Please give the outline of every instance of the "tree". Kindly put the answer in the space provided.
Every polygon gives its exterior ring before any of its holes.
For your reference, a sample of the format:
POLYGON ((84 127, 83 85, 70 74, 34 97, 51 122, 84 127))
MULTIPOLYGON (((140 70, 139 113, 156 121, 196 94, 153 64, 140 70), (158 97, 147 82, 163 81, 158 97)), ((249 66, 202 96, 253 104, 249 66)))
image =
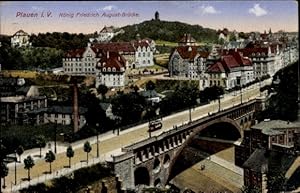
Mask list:
POLYGON ((258 187, 254 186, 255 187, 249 186, 244 186, 241 191, 241 193, 260 193, 260 191, 258 187))
POLYGON ((74 155, 74 149, 73 151, 72 146, 70 146, 67 148, 66 155, 69 159, 69 168, 71 168, 71 159, 74 155))
POLYGON ((24 160, 24 169, 28 170, 28 179, 30 182, 30 169, 35 165, 34 161, 31 156, 29 156, 25 159, 24 160))
POLYGON ((146 90, 150 90, 151 91, 155 89, 155 83, 154 82, 150 80, 150 82, 149 80, 146 84, 146 90))
MULTIPOLYGON (((0 181, 2 177, 3 179, 3 183, 4 181, 3 187, 5 188, 6 187, 5 182, 5 178, 8 174, 8 168, 6 164, 2 161, 1 160, 0 167, 1 167, 0 170, 0 175, 1 173, 0 178, 1 176, 0 181)), ((1 187, 1 182, 0 184, 0 189, 1 187)))
POLYGON ((97 89, 97 92, 101 94, 101 99, 104 99, 105 97, 105 95, 108 91, 108 87, 102 84, 100 84, 97 89))
POLYGON ((17 155, 18 153, 19 158, 19 162, 21 162, 21 156, 24 152, 24 149, 22 145, 18 146, 18 148, 16 150, 17 155))
POLYGON ((44 136, 42 135, 38 135, 37 137, 36 135, 35 141, 36 145, 40 148, 40 155, 38 156, 42 157, 41 152, 42 147, 45 147, 46 143, 46 140, 44 136))
POLYGON ((52 163, 56 158, 54 153, 50 150, 47 154, 46 152, 45 161, 49 163, 50 169, 49 167, 50 171, 49 169, 50 175, 52 172, 52 163))
POLYGON ((93 149, 92 148, 89 142, 87 140, 84 144, 84 152, 88 153, 87 154, 87 164, 88 162, 88 156, 89 152, 93 149))

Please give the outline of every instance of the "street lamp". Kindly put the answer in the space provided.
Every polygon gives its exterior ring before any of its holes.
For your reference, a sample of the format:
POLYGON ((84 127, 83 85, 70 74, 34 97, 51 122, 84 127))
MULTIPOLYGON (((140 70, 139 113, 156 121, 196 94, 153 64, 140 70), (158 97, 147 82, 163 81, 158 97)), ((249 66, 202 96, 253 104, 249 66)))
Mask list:
POLYGON ((99 123, 96 123, 97 131, 96 139, 97 145, 97 158, 99 158, 99 123))
POLYGON ((17 159, 17 150, 13 151, 15 152, 15 185, 17 185, 17 169, 16 165, 17 159))

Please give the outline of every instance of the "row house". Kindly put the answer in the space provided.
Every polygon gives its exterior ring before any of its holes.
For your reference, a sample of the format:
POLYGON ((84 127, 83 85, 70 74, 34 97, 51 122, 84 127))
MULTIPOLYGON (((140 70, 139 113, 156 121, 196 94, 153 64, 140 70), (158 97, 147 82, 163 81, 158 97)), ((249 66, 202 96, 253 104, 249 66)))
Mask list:
POLYGON ((87 44, 89 45, 85 48, 68 51, 65 55, 63 59, 63 70, 65 74, 72 75, 96 75, 96 65, 100 58, 100 50, 94 47, 92 47, 90 43, 87 44))
POLYGON ((280 50, 278 45, 274 45, 270 46, 270 45, 267 47, 248 47, 241 49, 229 50, 229 52, 235 52, 233 51, 241 52, 245 58, 246 57, 247 57, 252 61, 254 73, 254 79, 263 77, 264 76, 268 75, 273 76, 277 71, 283 67, 283 54, 280 50))
POLYGON ((126 61, 124 57, 119 54, 120 53, 107 51, 103 53, 101 59, 98 61, 97 66, 96 87, 97 87, 101 84, 105 85, 108 87, 120 87, 125 86, 125 77, 126 61))
POLYGON ((208 52, 198 51, 199 47, 197 46, 180 46, 175 48, 170 57, 169 63, 168 65, 169 73, 171 77, 176 77, 195 80, 199 80, 200 91, 201 90, 208 86, 208 77, 206 73, 205 74, 206 68, 206 60, 209 54, 208 52))
MULTIPOLYGON (((64 125, 71 125, 74 120, 73 106, 51 106, 46 109, 44 113, 44 123, 52 123, 64 125)), ((85 115, 87 112, 87 108, 79 107, 78 109, 79 125, 78 123, 79 128, 81 128, 86 124, 86 120, 85 115)))
POLYGON ((244 57, 241 53, 237 52, 227 52, 229 53, 223 55, 220 59, 213 64, 209 66, 206 72, 207 73, 209 74, 209 86, 213 86, 214 85, 223 87, 226 89, 230 89, 236 87, 236 86, 245 85, 250 82, 254 81, 253 71, 253 67, 251 62, 248 58, 244 57))
POLYGON ((121 55, 126 59, 127 63, 126 62, 126 67, 131 68, 135 68, 146 67, 154 65, 153 58, 153 53, 155 49, 152 48, 156 46, 154 41, 150 41, 150 39, 142 39, 144 40, 139 40, 128 42, 119 42, 103 43, 93 44, 93 47, 95 47, 104 51, 118 52, 121 55))
POLYGON ((219 42, 220 41, 229 42, 230 36, 229 30, 227 28, 223 28, 225 29, 219 30, 217 32, 219 42))

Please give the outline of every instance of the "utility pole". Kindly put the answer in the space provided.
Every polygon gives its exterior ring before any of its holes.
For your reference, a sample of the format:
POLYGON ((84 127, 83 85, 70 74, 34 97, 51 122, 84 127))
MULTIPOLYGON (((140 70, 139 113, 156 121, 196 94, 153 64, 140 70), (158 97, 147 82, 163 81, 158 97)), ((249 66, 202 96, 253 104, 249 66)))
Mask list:
POLYGON ((17 152, 15 149, 15 185, 17 185, 17 169, 16 165, 17 159, 17 152))
POLYGON ((55 155, 57 152, 57 143, 56 145, 57 137, 57 120, 55 120, 55 130, 54 143, 54 149, 55 155))
POLYGON ((96 138, 97 148, 96 146, 97 150, 96 148, 97 154, 97 158, 99 158, 99 123, 96 123, 97 130, 97 134, 96 138))

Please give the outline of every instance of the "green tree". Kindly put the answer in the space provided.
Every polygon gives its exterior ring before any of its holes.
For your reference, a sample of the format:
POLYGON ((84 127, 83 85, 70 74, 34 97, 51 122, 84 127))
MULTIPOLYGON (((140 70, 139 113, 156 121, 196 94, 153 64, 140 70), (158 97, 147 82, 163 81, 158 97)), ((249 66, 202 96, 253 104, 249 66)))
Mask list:
POLYGON ((18 146, 18 148, 16 150, 17 155, 18 153, 19 158, 19 162, 21 162, 21 156, 24 152, 24 149, 22 145, 18 146))
POLYGON ((41 150, 44 146, 45 148, 46 142, 45 136, 41 135, 39 135, 35 137, 35 144, 39 147, 40 151, 40 152, 39 156, 42 157, 41 152, 41 150))
POLYGON ((260 191, 258 187, 254 186, 255 187, 249 186, 244 186, 241 191, 241 193, 260 193, 260 191))
POLYGON ((150 90, 151 91, 155 89, 155 83, 154 82, 150 80, 150 82, 149 80, 146 84, 146 90, 150 90))
POLYGON ((97 91, 100 95, 101 93, 101 99, 104 99, 105 97, 105 95, 108 91, 108 87, 102 84, 100 84, 97 89, 97 91))
POLYGON ((54 153, 50 150, 47 154, 46 152, 45 161, 49 163, 49 170, 50 168, 49 172, 52 173, 52 163, 56 158, 54 153))
MULTIPOLYGON (((8 168, 6 164, 2 161, 1 161, 0 165, 1 169, 0 167, 0 174, 1 174, 0 178, 1 176, 0 181, 2 177, 3 179, 3 183, 4 181, 3 187, 5 188, 6 187, 5 182, 5 178, 8 174, 8 168)), ((1 187, 1 182, 0 184, 0 189, 1 187)))
POLYGON ((70 146, 67 148, 66 155, 69 159, 69 168, 71 168, 71 159, 74 155, 74 151, 72 147, 73 146, 70 146))
POLYGON ((31 168, 35 165, 34 161, 31 156, 29 156, 25 159, 24 160, 24 169, 28 170, 28 179, 30 182, 31 177, 30 179, 30 172, 31 168))
POLYGON ((88 162, 88 155, 92 149, 92 148, 89 142, 87 140, 84 144, 84 152, 88 153, 87 154, 87 164, 88 162))

